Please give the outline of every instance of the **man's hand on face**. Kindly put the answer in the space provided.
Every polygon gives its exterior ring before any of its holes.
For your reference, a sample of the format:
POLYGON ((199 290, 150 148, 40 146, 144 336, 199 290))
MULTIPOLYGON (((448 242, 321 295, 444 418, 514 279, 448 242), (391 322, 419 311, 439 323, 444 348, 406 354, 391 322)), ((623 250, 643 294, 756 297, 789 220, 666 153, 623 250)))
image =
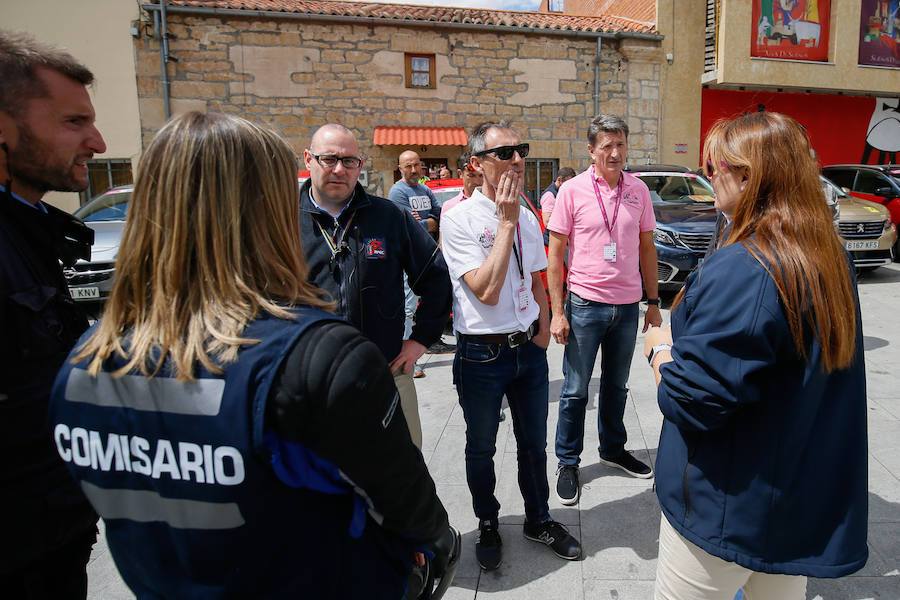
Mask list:
POLYGON ((497 210, 497 214, 501 224, 510 224, 514 225, 518 223, 520 206, 519 201, 519 196, 523 188, 524 182, 524 178, 514 171, 508 170, 501 174, 496 192, 495 199, 497 210))
POLYGON ((411 339, 403 341, 401 349, 398 355, 390 362, 389 367, 392 375, 407 374, 411 372, 416 362, 426 351, 426 347, 414 340, 411 339))

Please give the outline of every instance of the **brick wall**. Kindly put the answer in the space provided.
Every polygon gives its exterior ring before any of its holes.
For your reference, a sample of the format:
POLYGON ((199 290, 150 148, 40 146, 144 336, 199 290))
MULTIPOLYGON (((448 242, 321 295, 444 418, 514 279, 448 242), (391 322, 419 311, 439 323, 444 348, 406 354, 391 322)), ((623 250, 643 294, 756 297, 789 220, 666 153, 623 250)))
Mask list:
MULTIPOLYGON (((168 64, 173 114, 191 110, 231 112, 279 130, 299 154, 306 146, 314 129, 327 122, 340 122, 355 131, 369 160, 370 191, 383 194, 391 185, 398 155, 406 148, 372 146, 373 132, 377 125, 471 126, 488 119, 509 118, 532 147, 532 158, 558 159, 560 166, 587 167, 588 161, 585 133, 593 107, 594 39, 388 26, 316 23, 293 19, 269 20, 171 15, 169 25, 171 54, 179 60, 168 64), (405 52, 436 54, 436 90, 405 88, 403 60, 405 52)), ((634 162, 656 161, 658 154, 660 43, 638 40, 604 41, 601 68, 601 111, 625 115, 631 129, 630 160, 634 162)), ((163 123, 162 95, 158 41, 144 37, 136 40, 137 79, 143 142, 145 146, 163 123)), ((462 148, 434 146, 419 152, 425 158, 445 158, 452 168, 462 148)))

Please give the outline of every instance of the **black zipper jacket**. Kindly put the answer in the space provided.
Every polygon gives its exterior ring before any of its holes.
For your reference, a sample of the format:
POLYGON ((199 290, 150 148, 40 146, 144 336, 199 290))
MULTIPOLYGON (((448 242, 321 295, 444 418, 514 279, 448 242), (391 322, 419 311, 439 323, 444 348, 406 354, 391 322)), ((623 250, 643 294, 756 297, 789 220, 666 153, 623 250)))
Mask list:
POLYGON ((347 208, 335 219, 312 203, 309 193, 311 183, 307 180, 301 189, 301 238, 309 269, 309 281, 324 290, 336 304, 336 311, 346 318, 379 348, 389 363, 399 353, 403 340, 405 313, 403 274, 407 275, 413 291, 420 299, 410 337, 427 347, 439 340, 452 306, 452 288, 446 264, 433 239, 414 219, 383 198, 367 194, 360 184, 356 185, 347 208), (325 235, 331 237, 338 252, 333 253, 325 235))

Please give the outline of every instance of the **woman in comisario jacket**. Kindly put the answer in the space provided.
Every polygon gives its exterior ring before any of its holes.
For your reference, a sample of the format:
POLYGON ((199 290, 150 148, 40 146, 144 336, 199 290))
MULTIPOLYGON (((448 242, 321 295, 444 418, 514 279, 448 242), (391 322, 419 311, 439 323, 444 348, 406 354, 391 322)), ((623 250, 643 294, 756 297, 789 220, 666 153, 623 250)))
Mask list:
POLYGON ((759 112, 716 123, 707 136, 703 152, 706 170, 716 191, 716 205, 732 226, 721 246, 688 280, 673 304, 671 330, 655 328, 646 334, 645 351, 658 383, 658 402, 664 418, 656 466, 656 490, 662 511, 655 598, 660 599, 732 599, 739 588, 748 600, 775 598, 789 600, 805 598, 806 577, 841 577, 861 569, 867 561, 867 453, 865 372, 859 303, 853 270, 822 196, 817 167, 806 133, 796 121, 779 113, 759 112))

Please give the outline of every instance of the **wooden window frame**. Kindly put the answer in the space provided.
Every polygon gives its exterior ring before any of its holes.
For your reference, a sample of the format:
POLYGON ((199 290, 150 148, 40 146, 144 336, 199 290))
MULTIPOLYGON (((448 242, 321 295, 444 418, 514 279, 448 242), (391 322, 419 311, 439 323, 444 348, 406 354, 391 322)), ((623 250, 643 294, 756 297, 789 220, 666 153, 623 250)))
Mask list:
MULTIPOLYGON (((405 84, 406 88, 415 89, 436 89, 436 75, 435 71, 436 59, 436 54, 427 54, 405 53, 405 84), (429 86, 421 86, 413 85, 412 80, 413 71, 412 64, 414 58, 424 58, 429 60, 429 86)), ((418 72, 425 72, 423 71, 415 71, 418 72)))

